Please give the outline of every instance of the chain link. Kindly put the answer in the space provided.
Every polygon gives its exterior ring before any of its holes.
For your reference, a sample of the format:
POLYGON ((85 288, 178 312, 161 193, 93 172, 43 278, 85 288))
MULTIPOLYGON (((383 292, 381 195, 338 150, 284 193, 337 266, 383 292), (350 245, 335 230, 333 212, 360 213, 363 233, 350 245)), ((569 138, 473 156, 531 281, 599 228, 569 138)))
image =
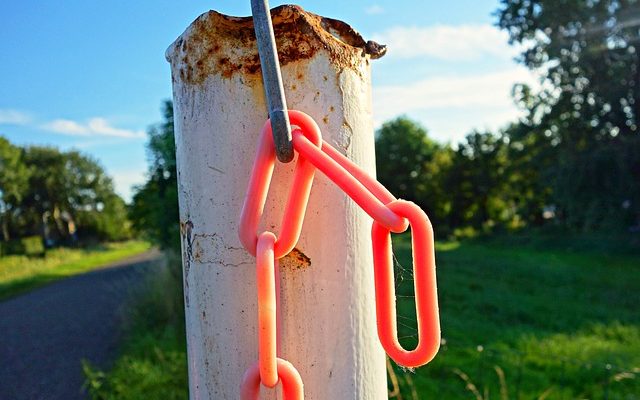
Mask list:
MULTIPOLYGON (((335 160, 326 153, 328 149, 333 149, 332 155, 338 152, 324 141, 321 148, 316 146, 307 139, 300 130, 295 130, 293 134, 294 149, 304 158, 308 160, 338 186, 368 214, 375 220, 380 222, 394 232, 403 232, 409 223, 403 218, 397 215, 387 207, 381 200, 375 194, 381 195, 383 192, 379 190, 372 192, 355 176, 346 169, 341 163, 346 157, 335 160)), ((353 163, 348 167, 360 172, 359 176, 367 174, 353 163)), ((370 180, 369 185, 376 187, 370 180)))
POLYGON ((256 275, 258 298, 258 332, 260 375, 263 384, 271 388, 277 385, 278 381, 277 365, 276 360, 277 338, 276 325, 276 291, 275 272, 276 264, 274 256, 274 247, 276 239, 275 235, 271 232, 266 231, 259 236, 257 247, 256 262, 256 275))
MULTIPOLYGON (((304 400, 303 384, 299 373, 292 364, 285 360, 277 358, 277 369, 279 380, 282 386, 283 400, 304 400)), ((247 370, 243 378, 240 395, 240 400, 259 400, 261 379, 259 363, 256 363, 247 370)))
POLYGON ((418 337, 418 345, 414 350, 408 351, 402 348, 397 337, 396 301, 391 237, 389 229, 377 221, 373 222, 372 233, 376 303, 379 338, 386 352, 397 364, 407 367, 418 367, 427 363, 435 357, 440 345, 440 327, 438 313, 433 232, 430 221, 422 209, 412 202, 401 200, 397 200, 387 205, 393 212, 408 219, 411 227, 412 241, 414 286, 418 337))
MULTIPOLYGON (((275 164, 276 158, 271 130, 271 124, 267 120, 260 135, 255 159, 239 222, 239 237, 245 249, 255 256, 256 252, 258 228, 264 209, 275 164)), ((306 159, 299 157, 296 163, 293 180, 282 219, 282 229, 275 244, 275 258, 279 259, 290 252, 298 241, 315 172, 315 168, 306 159)), ((292 123, 299 127, 298 132, 303 132, 306 138, 315 145, 320 146, 322 141, 320 129, 312 118, 302 112, 290 110, 289 117, 292 123)))
POLYGON ((302 381, 298 372, 292 364, 277 357, 277 286, 276 278, 277 260, 287 254, 295 247, 300 235, 315 171, 319 170, 337 185, 367 213, 373 218, 372 233, 378 336, 387 354, 401 366, 418 367, 433 359, 440 345, 440 333, 436 281, 433 230, 426 214, 414 203, 396 199, 383 185, 321 138, 320 130, 313 119, 300 111, 288 110, 291 125, 298 128, 292 132, 294 150, 298 153, 293 181, 288 197, 279 237, 268 231, 258 234, 258 226, 263 213, 275 162, 275 154, 270 122, 265 124, 260 136, 256 155, 240 218, 239 237, 245 248, 256 257, 256 270, 258 294, 258 327, 259 361, 246 372, 241 388, 241 400, 258 400, 260 383, 271 388, 281 383, 285 400, 300 400, 304 398, 302 381), (398 341, 393 261, 390 233, 403 233, 410 225, 412 230, 414 284, 418 333, 418 346, 413 350, 405 350, 398 341))

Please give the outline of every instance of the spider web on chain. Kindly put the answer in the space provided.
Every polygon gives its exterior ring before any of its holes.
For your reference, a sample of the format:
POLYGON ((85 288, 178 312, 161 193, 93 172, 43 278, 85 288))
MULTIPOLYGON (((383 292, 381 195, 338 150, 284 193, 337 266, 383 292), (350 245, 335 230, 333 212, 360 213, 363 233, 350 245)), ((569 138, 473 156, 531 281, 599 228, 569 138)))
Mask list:
POLYGON ((406 267, 399 261, 394 251, 393 255, 395 286, 396 293, 397 311, 398 338, 405 347, 412 348, 416 345, 418 340, 417 321, 415 313, 415 298, 413 272, 412 266, 406 267))

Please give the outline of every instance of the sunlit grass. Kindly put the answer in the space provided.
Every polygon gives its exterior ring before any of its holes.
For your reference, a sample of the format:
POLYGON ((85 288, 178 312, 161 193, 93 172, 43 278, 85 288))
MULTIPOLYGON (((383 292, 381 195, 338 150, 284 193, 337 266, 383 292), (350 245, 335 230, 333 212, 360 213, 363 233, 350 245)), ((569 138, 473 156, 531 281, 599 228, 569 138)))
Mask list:
MULTIPOLYGON (((413 380, 421 399, 445 394, 445 398, 476 398, 460 376, 461 372, 476 386, 484 399, 487 390, 492 398, 502 398, 502 389, 496 367, 500 368, 511 398, 537 398, 543 395, 547 398, 592 398, 606 394, 612 399, 640 393, 640 315, 637 310, 640 302, 640 258, 634 255, 587 251, 541 250, 521 245, 508 247, 500 243, 483 243, 464 242, 437 244, 438 283, 442 329, 445 344, 434 362, 416 371, 413 380)), ((407 236, 394 240, 400 278, 404 277, 398 288, 398 294, 412 296, 410 247, 407 236)), ((399 299, 400 336, 410 336, 403 341, 407 347, 415 346, 415 315, 411 297, 399 299)))
POLYGON ((47 251, 45 256, 39 257, 22 256, 16 255, 0 257, 0 300, 9 297, 59 279, 85 272, 134 255, 142 253, 150 249, 150 244, 142 241, 128 241, 120 243, 110 243, 83 249, 60 248, 47 251))
POLYGON ((91 397, 97 400, 105 400, 188 399, 186 345, 182 296, 180 260, 170 256, 169 259, 153 268, 154 273, 149 275, 141 292, 132 299, 128 307, 130 313, 126 321, 125 330, 127 339, 121 349, 121 354, 108 372, 102 371, 86 363, 83 366, 86 378, 85 386, 91 397))
POLYGON ((85 362, 83 368, 86 378, 86 388, 94 399, 106 400, 147 399, 155 399, 174 400, 187 398, 187 378, 186 374, 187 364, 184 346, 184 336, 182 332, 176 332, 176 326, 171 326, 161 332, 153 331, 145 333, 139 332, 134 335, 126 347, 126 351, 116 362, 111 371, 107 373, 94 368, 85 362))

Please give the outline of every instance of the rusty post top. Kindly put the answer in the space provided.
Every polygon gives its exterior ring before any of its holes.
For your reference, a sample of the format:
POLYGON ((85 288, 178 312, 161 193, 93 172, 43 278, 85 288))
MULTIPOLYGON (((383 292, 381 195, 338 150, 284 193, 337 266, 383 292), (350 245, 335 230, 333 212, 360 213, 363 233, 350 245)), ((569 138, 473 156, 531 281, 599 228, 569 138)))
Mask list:
MULTIPOLYGON (((167 50, 166 57, 181 80, 186 83, 197 84, 203 82, 208 76, 218 74, 228 79, 238 72, 251 75, 260 73, 260 59, 258 54, 252 17, 235 17, 224 15, 215 11, 210 11, 199 16, 167 50)), ((348 68, 357 69, 361 64, 363 58, 380 59, 386 52, 386 46, 380 45, 372 41, 365 41, 360 34, 345 22, 320 16, 306 11, 296 5, 283 5, 270 10, 278 49, 280 65, 284 65, 313 57, 317 51, 327 51, 336 68, 348 68)))

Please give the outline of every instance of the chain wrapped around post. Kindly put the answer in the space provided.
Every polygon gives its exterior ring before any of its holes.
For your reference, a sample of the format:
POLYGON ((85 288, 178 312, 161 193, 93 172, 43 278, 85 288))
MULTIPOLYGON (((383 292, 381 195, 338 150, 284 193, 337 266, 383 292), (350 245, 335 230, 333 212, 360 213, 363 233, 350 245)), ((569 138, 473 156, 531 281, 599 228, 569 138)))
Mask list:
POLYGON ((293 127, 292 137, 293 147, 298 154, 293 179, 282 221, 280 236, 267 231, 258 234, 258 225, 263 213, 276 158, 270 120, 266 122, 260 135, 257 152, 240 218, 239 237, 246 250, 256 257, 257 268, 259 352, 259 362, 248 369, 242 382, 241 400, 256 400, 259 396, 260 383, 271 388, 282 383, 284 400, 300 400, 304 397, 301 377, 293 365, 277 356, 276 291, 275 275, 278 259, 286 255, 295 247, 300 235, 315 171, 319 170, 339 187, 373 218, 372 233, 378 336, 383 347, 391 359, 404 367, 418 367, 431 361, 439 349, 440 335, 436 281, 433 231, 427 215, 415 203, 396 199, 384 186, 322 139, 318 126, 312 118, 299 111, 289 110, 288 115, 293 127), (397 335, 395 286, 390 233, 403 233, 410 225, 412 230, 413 267, 418 335, 418 346, 412 350, 406 350, 400 345, 397 335))

